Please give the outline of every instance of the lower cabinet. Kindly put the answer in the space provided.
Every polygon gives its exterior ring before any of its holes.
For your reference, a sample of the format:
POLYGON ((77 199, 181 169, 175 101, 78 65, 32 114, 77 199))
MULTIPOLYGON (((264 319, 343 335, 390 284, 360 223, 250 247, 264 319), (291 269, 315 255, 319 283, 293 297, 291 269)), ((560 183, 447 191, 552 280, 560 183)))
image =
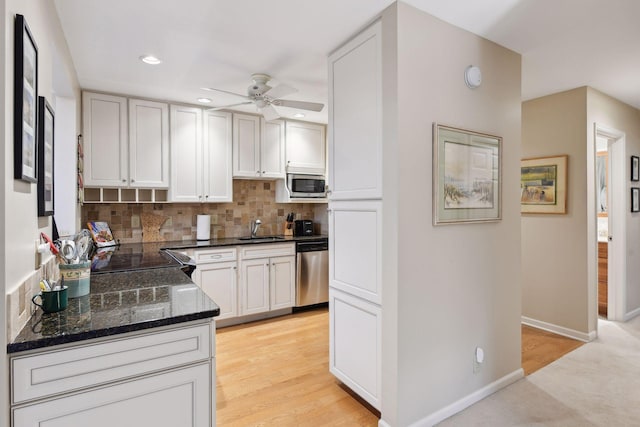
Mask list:
POLYGON ((215 427, 215 326, 211 318, 196 323, 132 333, 94 342, 90 340, 60 348, 51 347, 24 355, 18 354, 10 356, 11 379, 11 418, 13 427, 60 427, 89 425, 93 427, 134 426, 151 425, 165 427, 185 426, 198 427, 215 427))
POLYGON ((382 340, 381 329, 381 310, 380 306, 330 287, 329 293, 330 317, 330 372, 370 404, 377 409, 381 410, 381 344, 382 340))
POLYGON ((129 381, 106 387, 27 406, 14 410, 13 415, 13 427, 57 427, 80 426, 105 427, 122 426, 140 426, 147 425, 157 427, 194 426, 212 426, 210 405, 211 373, 210 365, 206 363, 152 376, 139 380, 129 381))
POLYGON ((184 252, 196 261, 196 269, 193 274, 193 280, 220 308, 220 314, 216 320, 222 320, 238 316, 237 281, 237 252, 235 247, 226 247, 224 248, 195 250, 191 250, 184 252))
POLYGON ((284 256, 280 257, 242 260, 241 265, 240 287, 241 291, 241 315, 247 315, 291 307, 295 304, 295 256, 284 256))

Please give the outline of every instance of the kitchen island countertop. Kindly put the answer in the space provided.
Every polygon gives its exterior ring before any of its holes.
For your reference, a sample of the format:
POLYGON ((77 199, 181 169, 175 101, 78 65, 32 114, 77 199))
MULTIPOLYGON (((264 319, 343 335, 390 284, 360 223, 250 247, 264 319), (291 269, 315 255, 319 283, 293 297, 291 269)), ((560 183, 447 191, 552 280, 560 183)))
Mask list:
POLYGON ((38 308, 14 341, 7 345, 7 352, 12 353, 147 329, 218 316, 220 311, 219 307, 177 267, 172 267, 91 275, 90 294, 76 298, 70 298, 68 308, 56 313, 45 314, 38 308))

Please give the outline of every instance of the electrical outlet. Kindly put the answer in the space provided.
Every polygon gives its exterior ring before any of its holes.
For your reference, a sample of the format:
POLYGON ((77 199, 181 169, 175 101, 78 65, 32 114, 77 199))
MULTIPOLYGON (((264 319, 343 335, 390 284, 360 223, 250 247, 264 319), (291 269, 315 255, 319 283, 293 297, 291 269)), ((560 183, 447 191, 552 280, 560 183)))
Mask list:
POLYGON ((484 361, 484 352, 482 348, 478 347, 477 346, 474 352, 473 371, 474 374, 480 372, 482 365, 484 361))
POLYGON ((131 220, 131 227, 134 228, 140 228, 140 216, 138 215, 132 215, 131 220))

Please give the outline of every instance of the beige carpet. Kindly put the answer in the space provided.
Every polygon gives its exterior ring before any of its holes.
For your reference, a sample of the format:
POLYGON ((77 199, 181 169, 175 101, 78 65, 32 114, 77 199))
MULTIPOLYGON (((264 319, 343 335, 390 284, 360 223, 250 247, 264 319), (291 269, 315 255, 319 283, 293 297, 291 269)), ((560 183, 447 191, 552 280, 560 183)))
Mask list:
POLYGON ((619 426, 640 426, 640 316, 626 323, 617 323, 600 320, 599 325, 599 338, 569 353, 560 359, 519 381, 490 396, 439 424, 439 426, 492 426, 556 426, 560 427, 619 426))

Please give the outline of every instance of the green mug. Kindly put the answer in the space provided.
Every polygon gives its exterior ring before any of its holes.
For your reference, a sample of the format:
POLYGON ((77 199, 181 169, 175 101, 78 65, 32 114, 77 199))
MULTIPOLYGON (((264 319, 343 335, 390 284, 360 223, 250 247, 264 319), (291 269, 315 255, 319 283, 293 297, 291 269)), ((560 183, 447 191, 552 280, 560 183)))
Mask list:
POLYGON ((37 295, 33 296, 32 301, 35 305, 39 306, 45 313, 51 313, 60 311, 66 309, 68 304, 67 286, 63 286, 61 289, 48 291, 43 291, 37 295), (35 301, 37 297, 40 297, 42 304, 39 304, 35 301))

